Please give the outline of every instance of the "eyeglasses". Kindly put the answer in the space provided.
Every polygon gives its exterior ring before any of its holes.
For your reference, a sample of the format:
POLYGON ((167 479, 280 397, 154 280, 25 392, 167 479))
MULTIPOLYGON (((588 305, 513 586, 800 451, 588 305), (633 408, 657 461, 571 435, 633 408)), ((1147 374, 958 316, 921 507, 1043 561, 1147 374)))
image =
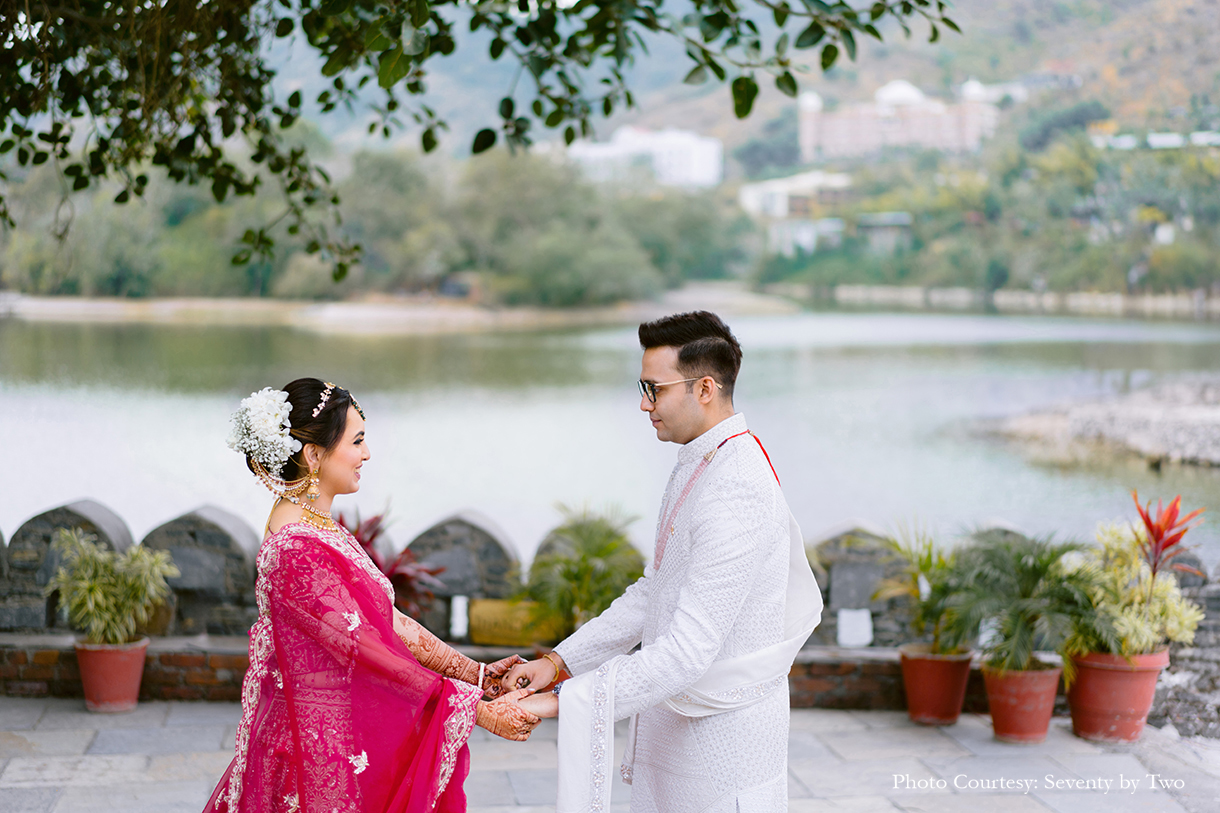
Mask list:
MULTIPOLYGON (((637 381, 639 390, 642 397, 646 397, 652 403, 656 403, 658 388, 675 384, 699 380, 709 376, 701 376, 697 377, 667 382, 654 383, 642 380, 637 381)), ((723 388, 719 382, 714 382, 719 389, 723 388)))

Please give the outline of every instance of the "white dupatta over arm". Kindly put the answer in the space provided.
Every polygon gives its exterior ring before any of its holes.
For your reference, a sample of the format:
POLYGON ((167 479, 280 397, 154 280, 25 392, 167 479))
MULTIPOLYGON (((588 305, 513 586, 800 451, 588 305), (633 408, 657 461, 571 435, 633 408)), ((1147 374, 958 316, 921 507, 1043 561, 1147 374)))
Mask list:
MULTIPOLYGON (((803 540, 761 450, 749 439, 725 445, 679 512, 663 557, 605 613, 556 647, 576 677, 565 683, 560 700, 558 813, 608 811, 614 776, 613 730, 615 720, 632 717, 632 732, 620 773, 633 786, 632 811, 779 810, 786 804, 787 678, 794 656, 819 622, 823 603, 804 551, 803 540), (642 649, 626 655, 639 642, 642 649)), ((663 516, 685 486, 698 458, 746 427, 739 414, 682 448, 662 512, 663 516)))

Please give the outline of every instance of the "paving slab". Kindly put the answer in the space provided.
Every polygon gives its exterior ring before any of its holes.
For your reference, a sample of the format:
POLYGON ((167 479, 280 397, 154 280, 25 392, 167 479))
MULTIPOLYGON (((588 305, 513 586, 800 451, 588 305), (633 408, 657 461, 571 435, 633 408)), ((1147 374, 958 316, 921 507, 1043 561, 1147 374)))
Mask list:
POLYGON ((467 800, 468 808, 502 806, 515 802, 515 795, 507 772, 502 770, 472 770, 463 785, 467 800))
POLYGON ((146 771, 149 761, 149 757, 136 755, 118 755, 94 756, 87 755, 76 757, 19 757, 11 759, 0 776, 0 787, 70 787, 135 784, 146 784, 146 771))
POLYGON ((170 704, 163 702, 140 703, 132 712, 105 714, 90 712, 86 709, 83 700, 69 699, 54 699, 49 705, 35 727, 39 730, 87 729, 137 729, 158 728, 163 726, 170 710, 170 704))
POLYGON ((1018 744, 1003 742, 995 739, 989 716, 982 715, 962 715, 956 725, 943 727, 938 730, 975 755, 984 756, 1020 756, 1025 757, 1064 754, 1091 754, 1102 753, 1101 747, 1077 737, 1071 733, 1070 720, 1052 719, 1047 738, 1042 744, 1018 744))
POLYGON ((892 759, 846 762, 819 760, 789 760, 789 771, 807 791, 807 795, 816 798, 874 796, 889 796, 903 788, 930 788, 933 781, 938 779, 935 773, 912 755, 892 759))
POLYGON ((1038 797, 1048 808, 1059 813, 1187 813, 1186 809, 1170 796, 1163 794, 1114 795, 1055 793, 1039 793, 1038 797))
POLYGON ((806 714, 799 710, 792 713, 790 721, 790 731, 831 732, 867 730, 869 726, 858 716, 849 711, 837 710, 819 709, 817 714, 806 714))
POLYGON ((937 729, 918 728, 908 722, 907 727, 885 727, 869 728, 862 731, 843 731, 821 736, 821 741, 833 752, 844 760, 871 760, 897 758, 912 755, 927 757, 950 757, 970 755, 970 751, 937 729))
POLYGON ((63 792, 61 788, 6 788, 0 787, 0 809, 7 813, 50 813, 54 808, 63 792))
POLYGON ((532 769, 510 772, 508 776, 515 800, 518 805, 533 806, 555 806, 556 800, 558 774, 556 769, 532 769))
POLYGON ((531 736, 530 740, 521 743, 511 742, 498 738, 492 741, 472 743, 471 752, 471 771, 494 770, 507 771, 554 768, 557 760, 557 747, 555 742, 546 740, 537 741, 531 736))
MULTIPOLYGON (((1000 757, 987 757, 973 756, 951 759, 922 759, 944 781, 949 792, 971 794, 1026 794, 1039 790, 1047 790, 1048 777, 1066 783, 1084 782, 1081 778, 1057 762, 1046 756, 1034 756, 1024 757, 1013 755, 1000 757)), ((1118 783, 1116 777, 1111 783, 1116 787, 1118 783)))
POLYGON ((213 788, 200 781, 146 784, 123 787, 77 787, 66 789, 53 809, 54 813, 93 813, 97 811, 122 811, 126 813, 199 813, 207 803, 213 788))
POLYGON ((150 759, 146 772, 147 781, 154 782, 205 781, 213 787, 217 784, 232 760, 232 754, 221 751, 203 752, 154 756, 150 759))
POLYGON ((835 759, 834 755, 821 739, 814 732, 801 730, 789 732, 789 760, 808 759, 835 759))
POLYGON ((19 731, 0 731, 0 756, 5 758, 21 756, 67 756, 84 754, 98 734, 93 730, 65 730, 37 731, 28 729, 19 731))
MULTIPOLYGON (((1085 781, 1111 780, 1112 793, 1148 793, 1156 790, 1147 777, 1149 771, 1134 755, 1127 753, 1095 754, 1094 755, 1080 754, 1057 755, 1054 760, 1085 781)), ((1048 791, 1070 791, 1072 788, 1043 788, 1048 791)))
POLYGON ((242 715, 240 703, 221 703, 191 702, 171 705, 165 720, 166 727, 212 725, 235 726, 239 723, 242 715))
POLYGON ((857 797, 841 797, 830 799, 794 799, 789 802, 788 813, 898 813, 899 809, 888 799, 882 796, 861 796, 857 797))
POLYGON ((0 705, 0 731, 17 731, 33 729, 45 710, 45 704, 38 702, 20 703, 14 702, 15 698, 0 697, 0 705))
MULTIPOLYGON (((991 813, 1048 813, 1049 808, 1034 796, 997 794, 990 795, 927 794, 925 795, 902 795, 890 797, 900 809, 909 813, 977 813, 982 810, 991 813)), ((1084 809, 1077 809, 1074 813, 1085 813, 1084 809)))
POLYGON ((88 754, 137 754, 152 755, 220 750, 225 733, 224 726, 181 726, 146 729, 112 729, 99 731, 96 738, 88 750, 88 754))

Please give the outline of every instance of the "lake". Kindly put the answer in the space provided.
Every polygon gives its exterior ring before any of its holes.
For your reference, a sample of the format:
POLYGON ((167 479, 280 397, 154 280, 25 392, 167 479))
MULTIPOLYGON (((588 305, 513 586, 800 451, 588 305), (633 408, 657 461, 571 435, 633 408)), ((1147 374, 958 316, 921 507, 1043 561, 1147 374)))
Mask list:
MULTIPOLYGON (((350 388, 367 412, 370 450, 360 493, 335 501, 339 511, 357 507, 365 516, 390 507, 393 539, 399 548, 428 526, 461 510, 476 510, 505 533, 525 562, 560 516, 555 505, 616 507, 639 518, 629 529, 637 546, 650 552, 660 497, 675 459, 676 446, 659 443, 638 406, 639 351, 633 327, 417 337, 342 337, 284 328, 43 323, 0 319, 0 528, 7 539, 30 515, 85 496, 107 504, 128 522, 137 540, 157 525, 204 503, 217 504, 261 529, 272 500, 224 443, 237 401, 253 390, 309 374, 350 388)), ((947 541, 973 527, 1001 521, 1030 533, 1090 537, 1100 520, 1136 519, 1129 491, 1137 487, 1143 499, 1183 495, 1184 505, 1220 511, 1220 470, 1167 466, 1159 474, 1135 459, 1068 467, 1039 464, 1018 448, 980 433, 979 422, 1201 373, 1220 374, 1220 325, 997 316, 830 312, 730 319, 746 353, 735 401, 767 448, 807 539, 858 521, 886 530, 918 522, 947 541)), ((1220 560, 1220 532, 1213 520, 1189 536, 1210 569, 1220 560)))

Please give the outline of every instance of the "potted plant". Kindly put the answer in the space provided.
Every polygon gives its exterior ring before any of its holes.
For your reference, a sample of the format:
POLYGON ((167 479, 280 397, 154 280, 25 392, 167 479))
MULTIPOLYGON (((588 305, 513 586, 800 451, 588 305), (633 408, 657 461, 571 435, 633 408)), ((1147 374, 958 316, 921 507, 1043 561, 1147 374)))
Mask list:
POLYGON ((559 509, 564 516, 564 522, 547 534, 530 569, 528 582, 518 598, 534 601, 530 619, 535 629, 544 631, 558 640, 568 636, 584 623, 600 614, 644 573, 644 559, 626 537, 626 528, 635 518, 624 517, 614 510, 599 514, 587 510, 575 511, 560 504, 559 509))
POLYGON ((960 715, 970 673, 972 652, 959 641, 949 642, 943 630, 950 599, 958 588, 955 554, 942 551, 927 532, 915 530, 901 540, 889 539, 890 546, 903 565, 903 573, 882 581, 874 598, 883 600, 902 597, 909 598, 912 630, 920 637, 930 636, 930 641, 905 644, 899 647, 901 667, 909 717, 915 723, 926 725, 954 725, 960 715))
POLYGON ((1104 525, 1098 531, 1099 546, 1084 565, 1095 572, 1090 604, 1077 614, 1064 647, 1068 695, 1075 734, 1085 739, 1103 741, 1134 741, 1140 736, 1153 701, 1159 672, 1169 663, 1168 642, 1191 643, 1203 613, 1197 605, 1183 597, 1176 579, 1168 572, 1170 568, 1193 570, 1170 562, 1183 550, 1177 547, 1201 509, 1180 518, 1180 495, 1165 508, 1158 502, 1156 514, 1139 504, 1138 495, 1133 492, 1144 528, 1104 525))
POLYGON ((1038 743, 1046 738, 1061 671, 1059 666, 1038 660, 1037 650, 1054 650, 1062 643, 1070 627, 1075 609, 1088 602, 1091 574, 1087 568, 1070 567, 1064 558, 1083 549, 1080 543, 1027 538, 1010 532, 994 531, 976 537, 974 543, 959 552, 960 590, 950 599, 944 632, 952 641, 974 638, 985 621, 991 633, 978 640, 983 659, 983 672, 995 737, 1003 742, 1038 743))
POLYGON ((137 626, 147 622, 156 604, 169 594, 166 578, 181 575, 167 551, 151 551, 139 545, 119 554, 98 545, 95 537, 78 529, 59 529, 52 545, 63 563, 45 589, 47 595, 58 590, 61 609, 74 628, 83 631, 85 638, 77 640, 75 645, 87 709, 98 712, 128 712, 136 706, 149 637, 137 637, 137 626))
POLYGON ((394 559, 387 562, 376 549, 376 543, 386 531, 388 510, 362 521, 358 509, 350 520, 341 512, 335 517, 336 521, 351 533, 379 570, 390 580, 395 592, 395 606, 405 614, 417 620, 423 617, 423 606, 435 598, 430 588, 444 587, 443 581, 436 577, 444 571, 444 567, 429 567, 419 563, 409 547, 403 549, 394 559))

